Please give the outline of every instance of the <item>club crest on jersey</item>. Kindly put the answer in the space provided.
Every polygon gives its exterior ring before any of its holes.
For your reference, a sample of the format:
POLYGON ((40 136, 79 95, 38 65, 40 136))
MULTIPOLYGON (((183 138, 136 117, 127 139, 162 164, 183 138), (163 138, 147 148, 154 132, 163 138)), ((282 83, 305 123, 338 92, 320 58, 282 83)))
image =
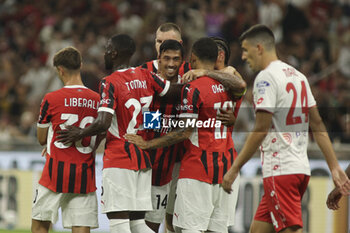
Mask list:
POLYGON ((256 83, 256 87, 259 88, 266 87, 270 86, 270 83, 266 81, 260 81, 256 83))
POLYGON ((163 114, 161 114, 158 109, 156 112, 152 111, 154 112, 147 111, 143 113, 143 123, 144 129, 160 129, 161 125, 161 121, 160 116, 163 114))

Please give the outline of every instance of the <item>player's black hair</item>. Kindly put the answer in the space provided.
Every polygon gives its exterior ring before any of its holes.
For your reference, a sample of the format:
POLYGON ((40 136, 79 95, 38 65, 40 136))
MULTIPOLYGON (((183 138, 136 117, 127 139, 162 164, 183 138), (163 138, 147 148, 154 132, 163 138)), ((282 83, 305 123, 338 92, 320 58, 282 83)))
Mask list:
POLYGON ((160 56, 164 51, 171 50, 180 51, 182 59, 184 55, 184 49, 181 43, 175 40, 165 40, 161 45, 159 50, 160 56))
POLYGON ((219 50, 223 50, 225 54, 225 59, 224 64, 227 65, 228 63, 228 59, 229 61, 231 50, 230 52, 230 47, 228 43, 225 39, 218 37, 209 37, 214 40, 214 41, 217 45, 219 49, 219 50))
POLYGON ((262 43, 267 49, 271 49, 275 47, 275 38, 273 33, 270 28, 266 26, 261 24, 258 24, 253 26, 247 30, 241 35, 239 39, 241 44, 244 40, 248 40, 254 43, 262 43))
POLYGON ((80 69, 81 65, 82 59, 80 52, 75 48, 70 46, 60 50, 55 54, 53 60, 53 64, 55 67, 62 66, 67 69, 70 70, 76 70, 80 69))
POLYGON ((117 51, 118 57, 129 58, 133 55, 136 49, 136 46, 134 41, 129 35, 123 34, 119 34, 112 37, 111 38, 111 42, 114 51, 117 51))
POLYGON ((194 53, 199 59, 203 61, 216 62, 218 54, 218 47, 214 41, 210 38, 209 37, 205 37, 198 40, 193 44, 192 49, 192 53, 194 53))

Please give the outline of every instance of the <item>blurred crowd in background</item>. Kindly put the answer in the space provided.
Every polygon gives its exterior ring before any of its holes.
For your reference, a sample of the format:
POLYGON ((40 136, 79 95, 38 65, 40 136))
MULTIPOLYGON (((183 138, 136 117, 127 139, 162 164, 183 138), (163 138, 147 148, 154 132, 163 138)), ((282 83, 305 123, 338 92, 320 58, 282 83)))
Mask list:
POLYGON ((156 58, 156 52, 154 47, 155 31, 160 24, 172 21, 181 27, 187 61, 193 41, 205 36, 217 36, 225 38, 230 44, 231 54, 229 64, 234 66, 242 75, 250 87, 245 99, 235 131, 249 132, 253 123, 251 104, 251 88, 255 75, 241 59, 241 51, 238 39, 242 32, 257 23, 268 25, 274 32, 278 46, 278 52, 280 59, 296 67, 308 77, 321 114, 330 133, 332 140, 343 143, 350 143, 350 68, 350 4, 348 0, 169 0, 88 0, 80 1, 62 0, 58 1, 36 0, 0 0, 0 142, 21 141, 35 141, 36 122, 41 100, 45 93, 61 88, 62 84, 58 78, 52 65, 52 56, 60 49, 67 46, 74 46, 81 51, 83 58, 82 76, 86 85, 97 91, 99 80, 106 75, 103 57, 106 39, 116 33, 126 33, 133 37, 137 44, 137 50, 132 59, 132 65, 136 66, 156 58))

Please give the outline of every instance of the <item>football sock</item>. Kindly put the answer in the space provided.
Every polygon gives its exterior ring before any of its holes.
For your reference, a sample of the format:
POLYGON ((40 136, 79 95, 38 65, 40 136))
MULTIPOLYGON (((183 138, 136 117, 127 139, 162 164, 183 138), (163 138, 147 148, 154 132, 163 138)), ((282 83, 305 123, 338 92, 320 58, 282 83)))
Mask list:
POLYGON ((109 222, 110 228, 110 232, 113 233, 131 233, 130 228, 129 219, 110 219, 109 222))
POLYGON ((136 220, 132 220, 130 221, 130 225, 131 233, 154 233, 152 229, 149 228, 146 224, 144 219, 140 219, 136 220))

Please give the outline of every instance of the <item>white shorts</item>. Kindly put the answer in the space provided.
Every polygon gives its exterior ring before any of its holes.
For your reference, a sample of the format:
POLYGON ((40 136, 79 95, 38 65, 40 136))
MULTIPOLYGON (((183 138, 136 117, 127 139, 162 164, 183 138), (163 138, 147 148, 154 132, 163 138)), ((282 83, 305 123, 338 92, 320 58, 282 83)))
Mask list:
POLYGON ((101 201, 102 205, 101 212, 104 213, 124 211, 148 211, 152 210, 151 191, 152 173, 151 169, 138 170, 138 171, 126 169, 116 168, 105 168, 102 172, 102 192, 101 201))
POLYGON ((53 223, 56 223, 58 219, 58 211, 61 207, 62 215, 62 222, 64 228, 71 228, 74 226, 84 226, 92 228, 98 228, 98 210, 96 193, 92 192, 87 194, 59 193, 54 192, 47 188, 39 184, 36 190, 36 195, 32 205, 32 219, 43 221, 49 221, 53 223))
POLYGON ((176 191, 177 183, 179 175, 180 168, 181 166, 181 162, 176 162, 174 165, 172 175, 172 179, 170 183, 170 188, 168 200, 166 211, 166 213, 172 215, 174 211, 174 208, 176 196, 176 191))
POLYGON ((232 203, 229 202, 234 200, 234 198, 229 197, 234 194, 227 194, 223 189, 220 184, 210 184, 192 179, 179 179, 177 186, 175 207, 173 221, 173 225, 183 229, 205 231, 223 232, 228 232, 228 228, 232 203))
POLYGON ((145 218, 148 222, 157 223, 162 223, 164 219, 167 205, 168 201, 168 195, 170 188, 170 183, 167 184, 162 186, 152 186, 152 201, 153 211, 150 211, 146 213, 145 218))

